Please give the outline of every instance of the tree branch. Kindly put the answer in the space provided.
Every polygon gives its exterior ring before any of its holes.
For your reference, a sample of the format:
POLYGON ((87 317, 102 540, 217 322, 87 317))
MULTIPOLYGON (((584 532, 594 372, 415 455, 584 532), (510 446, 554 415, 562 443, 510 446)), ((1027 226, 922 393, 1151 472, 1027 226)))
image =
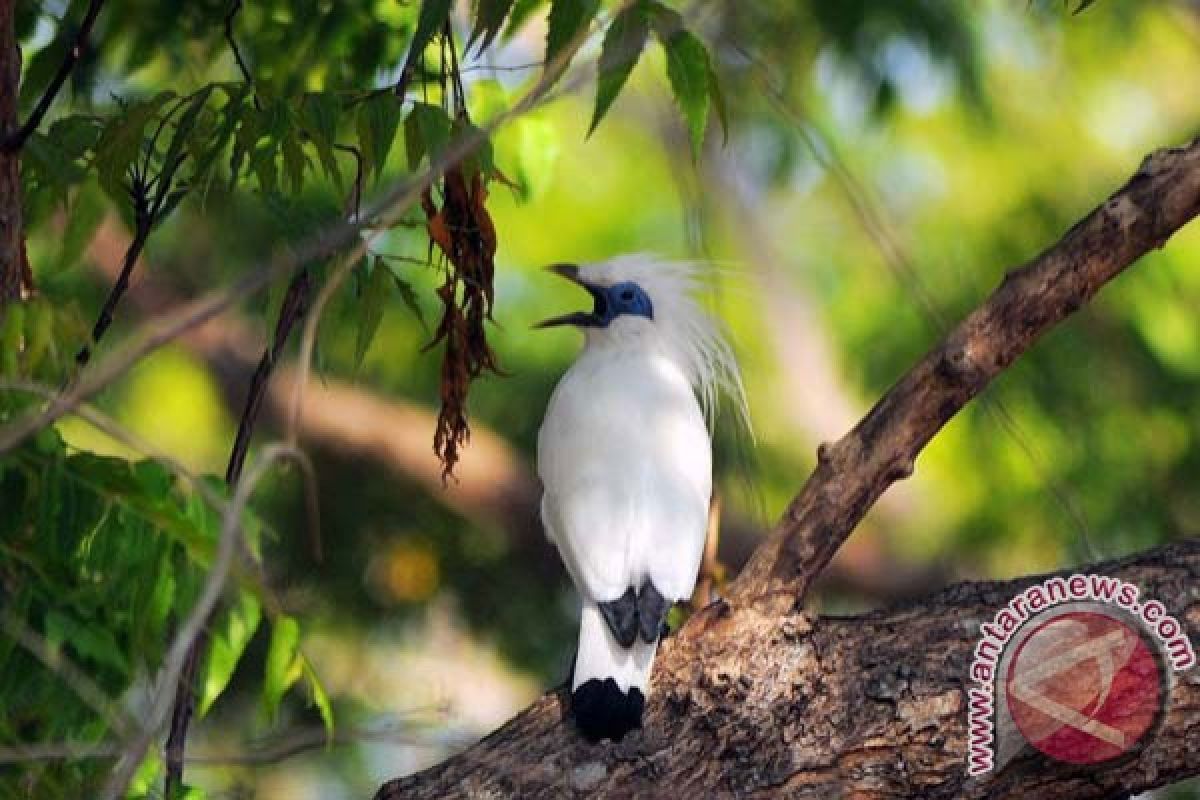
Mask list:
MULTIPOLYGON (((566 692, 551 693, 466 752, 430 770, 383 785, 375 800, 465 797, 784 797, 801 799, 921 797, 925 800, 972 798, 1034 799, 1124 797, 1200 773, 1195 743, 1200 734, 1200 683, 1194 676, 1174 681, 1161 728, 1135 757, 1098 765, 1074 766, 1027 753, 990 778, 969 780, 965 767, 967 714, 964 688, 979 627, 1021 589, 1043 579, 1030 577, 1011 582, 958 584, 912 605, 852 618, 812 617, 795 607, 779 612, 718 602, 706 608, 660 650, 643 731, 628 735, 620 745, 588 743, 563 721, 566 692)), ((1200 601, 1192 590, 1200 579, 1200 542, 1190 541, 1091 568, 1137 584, 1195 632, 1200 622, 1200 601)))
POLYGON ((1200 213, 1200 142, 1200 138, 1185 147, 1161 150, 1146 158, 1131 180, 1075 226, 1062 239, 1028 264, 1009 272, 994 293, 908 371, 843 439, 818 448, 818 466, 787 510, 768 544, 759 549, 730 589, 732 597, 743 602, 776 592, 801 597, 870 507, 890 485, 911 475, 916 457, 942 426, 1048 330, 1088 302, 1107 283, 1147 251, 1160 247, 1176 230, 1200 213))
MULTIPOLYGON (((1090 797, 1124 796, 1200 773, 1194 743, 1200 735, 1200 689, 1194 679, 1173 682, 1162 727, 1136 757, 1080 768, 1027 755, 990 780, 967 780, 965 685, 979 625, 1032 580, 959 585, 911 606, 849 619, 811 617, 800 610, 804 594, 866 512, 891 484, 910 475, 917 455, 948 420, 1050 328, 1086 304, 1105 283, 1200 213, 1200 138, 1185 147, 1163 150, 1148 157, 1131 180, 1035 260, 1009 273, 999 288, 895 384, 857 426, 837 443, 820 447, 817 466, 772 535, 730 587, 729 598, 704 608, 664 645, 657 660, 644 729, 617 745, 588 745, 565 719, 565 695, 549 693, 494 734, 441 766, 383 785, 376 800, 492 794, 528 797, 559 797, 579 790, 610 797, 711 794, 755 796, 1090 797)), ((1200 542, 1188 542, 1093 568, 1135 583, 1194 631, 1200 624, 1200 602, 1193 590, 1200 573, 1200 542)))
MULTIPOLYGON (((0 149, 0 253, 0 323, 4 320, 6 306, 21 299, 22 293, 22 255, 24 251, 24 238, 22 214, 23 205, 18 156, 15 152, 6 152, 0 149)), ((8 137, 17 127, 21 55, 16 36, 15 3, 8 3, 0 8, 0 137, 8 137)))
POLYGON ((31 134, 36 130, 83 53, 88 38, 100 11, 104 4, 104 0, 91 0, 72 43, 59 67, 26 121, 16 130, 6 134, 0 142, 0 151, 11 153, 18 151, 31 134))

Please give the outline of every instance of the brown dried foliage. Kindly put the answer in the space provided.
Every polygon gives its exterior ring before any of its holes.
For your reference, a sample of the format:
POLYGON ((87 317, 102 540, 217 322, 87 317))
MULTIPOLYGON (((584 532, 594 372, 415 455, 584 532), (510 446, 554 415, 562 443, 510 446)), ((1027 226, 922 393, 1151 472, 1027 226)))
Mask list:
POLYGON ((440 385, 441 406, 434 438, 434 449, 443 463, 443 481, 449 478, 459 457, 459 448, 469 440, 467 398, 471 382, 486 370, 499 374, 500 370, 486 337, 485 322, 492 319, 494 263, 497 242, 495 228, 486 207, 486 176, 478 169, 467 174, 460 163, 447 170, 441 182, 442 207, 438 209, 431 190, 423 192, 422 201, 430 241, 438 246, 447 260, 446 280, 437 292, 443 306, 443 313, 433 339, 427 348, 444 343, 440 385))

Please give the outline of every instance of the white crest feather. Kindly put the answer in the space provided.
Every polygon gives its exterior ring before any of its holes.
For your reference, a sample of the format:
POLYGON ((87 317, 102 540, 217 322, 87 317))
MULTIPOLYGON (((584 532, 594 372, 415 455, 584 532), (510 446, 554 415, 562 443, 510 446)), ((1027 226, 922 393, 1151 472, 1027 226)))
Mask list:
POLYGON ((666 260, 647 254, 630 254, 582 266, 580 272, 587 281, 603 286, 625 281, 635 282, 649 295, 654 309, 654 330, 673 359, 686 374, 697 394, 710 430, 714 424, 722 394, 732 402, 739 422, 752 434, 747 398, 735 354, 727 338, 725 326, 702 306, 698 299, 700 293, 711 288, 707 268, 703 262, 666 260))

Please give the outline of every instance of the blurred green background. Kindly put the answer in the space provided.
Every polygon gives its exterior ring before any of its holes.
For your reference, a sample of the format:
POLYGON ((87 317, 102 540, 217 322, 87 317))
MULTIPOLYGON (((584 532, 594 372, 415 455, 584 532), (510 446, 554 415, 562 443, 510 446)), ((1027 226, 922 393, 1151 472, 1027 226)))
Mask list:
MULTIPOLYGON (((499 129, 495 162, 521 189, 493 184, 490 205, 498 233, 495 322, 488 333, 506 374, 482 378, 470 393, 474 441, 450 487, 442 489, 431 449, 440 357, 422 349, 437 318, 438 270, 397 259, 391 265, 415 290, 423 321, 395 295, 360 368, 354 366, 360 289, 350 280, 325 311, 301 438, 317 469, 323 560, 310 550, 302 483, 296 470, 278 470, 252 503, 270 529, 261 546, 269 585, 281 608, 300 621, 302 651, 331 698, 339 729, 352 741, 265 764, 188 765, 187 780, 215 797, 344 798, 369 796, 381 781, 435 763, 491 729, 567 675, 573 651, 575 597, 537 523, 533 447, 547 397, 581 344, 573 331, 530 331, 533 321, 577 307, 581 296, 539 267, 641 250, 714 262, 711 305, 728 324, 744 369, 757 446, 718 430, 723 561, 734 570, 812 469, 816 445, 844 433, 903 371, 1014 267, 1035 256, 1130 175, 1147 152, 1200 134, 1200 7, 1196 3, 1101 0, 1077 15, 1058 2, 698 2, 687 9, 689 24, 710 45, 730 112, 726 142, 714 120, 699 160, 693 160, 664 76, 662 53, 649 49, 604 123, 590 137, 592 82, 499 129)), ((911 479, 892 489, 856 532, 821 587, 820 607, 840 611, 869 608, 965 578, 1006 578, 1132 552, 1200 530, 1200 229, 1194 224, 1143 260, 1009 370, 930 444, 911 479)), ((276 286, 211 325, 215 341, 189 340, 154 353, 97 398, 96 406, 194 471, 221 475, 238 420, 248 369, 269 334, 276 286)), ((249 264, 312 232, 342 204, 329 181, 314 180, 283 204, 252 190, 190 198, 151 239, 133 299, 118 314, 110 349, 162 306, 229 283, 249 264)), ((258 79, 281 91, 386 82, 402 59, 416 4, 246 3, 238 36, 258 79)), ((99 54, 54 113, 111 103, 111 96, 239 78, 220 35, 224 4, 112 1, 101 20, 99 54)), ((274 721, 257 708, 270 634, 260 627, 226 691, 192 732, 190 753, 223 753, 321 725, 303 692, 288 695, 274 721)), ((61 265, 62 225, 50 211, 28 241, 41 303, 91 321, 110 283, 100 267, 124 248, 98 235, 76 262, 61 265)), ((522 28, 469 67, 468 105, 479 122, 511 105, 535 73, 501 68, 541 59, 545 15, 536 9, 522 28)), ((133 459, 139 454, 76 418, 57 424, 69 448, 133 459)), ((374 251, 421 261, 428 248, 419 227, 399 227, 372 241, 374 251)), ((35 66, 65 4, 42 3, 28 29, 26 55, 35 66)), ((251 458, 282 431, 280 406, 269 398, 251 458)), ((124 225, 108 210, 101 229, 120 243, 124 225)), ((379 186, 405 169, 398 146, 379 186)), ((470 29, 466 3, 456 15, 460 35, 470 29)), ((584 71, 598 48, 590 42, 579 57, 584 71)))

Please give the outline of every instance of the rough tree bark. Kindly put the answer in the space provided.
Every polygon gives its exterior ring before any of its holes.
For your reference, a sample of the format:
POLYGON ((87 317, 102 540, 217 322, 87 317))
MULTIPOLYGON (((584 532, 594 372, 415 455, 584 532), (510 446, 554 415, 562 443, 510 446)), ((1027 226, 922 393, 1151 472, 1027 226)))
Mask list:
MULTIPOLYGON (((948 420, 1051 327, 1087 303, 1100 287, 1200 213, 1200 138, 1188 145, 1148 156, 1132 179, 1040 256, 1008 274, 999 288, 898 381, 850 433, 819 451, 818 465, 772 534, 719 601, 698 612, 659 652, 644 727, 618 744, 589 745, 571 728, 562 692, 550 693, 469 750, 430 770, 383 785, 376 798, 626 796, 951 797, 1121 797, 1200 773, 1200 680, 1195 668, 1171 685, 1163 724, 1149 745, 1130 758, 1082 768, 1027 754, 987 780, 967 780, 965 686, 978 627, 1034 577, 1007 583, 961 584, 908 606, 855 618, 814 617, 801 610, 806 590, 873 503, 892 483, 911 474, 916 456, 948 420)), ((1200 543, 1191 541, 1092 568, 1136 583, 1185 623, 1192 638, 1200 627, 1200 543)))
MULTIPOLYGON (((4 319, 6 305, 21 298, 24 265, 22 231, 22 205, 19 172, 19 152, 0 147, 0 323, 4 319)), ((5 139, 18 128, 18 99, 21 59, 15 31, 15 0, 0 0, 0 139, 5 139)))

